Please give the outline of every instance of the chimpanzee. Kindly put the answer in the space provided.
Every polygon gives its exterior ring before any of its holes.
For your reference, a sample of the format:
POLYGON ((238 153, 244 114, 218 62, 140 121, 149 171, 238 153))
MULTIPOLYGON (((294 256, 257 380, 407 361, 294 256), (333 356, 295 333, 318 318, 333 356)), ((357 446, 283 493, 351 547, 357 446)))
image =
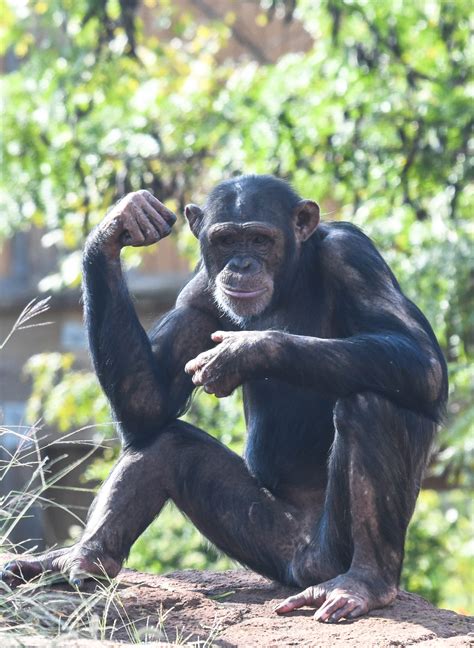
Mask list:
POLYGON ((403 295, 393 274, 368 237, 347 222, 320 223, 320 207, 311 200, 302 200, 286 182, 271 176, 246 175, 223 182, 211 192, 203 209, 191 203, 184 211, 193 234, 199 239, 202 255, 195 274, 177 298, 176 306, 147 335, 139 323, 122 274, 119 251, 125 246, 151 246, 169 234, 177 217, 152 195, 142 190, 125 196, 90 235, 84 249, 84 293, 85 317, 95 369, 116 417, 123 442, 123 453, 95 500, 82 539, 72 547, 9 563, 4 577, 11 582, 47 571, 61 571, 79 586, 84 575, 104 571, 116 576, 135 541, 171 499, 212 543, 239 562, 268 577, 305 590, 281 603, 275 611, 285 613, 305 605, 317 606, 316 619, 332 622, 357 616, 390 603, 396 595, 404 552, 404 542, 435 432, 442 417, 447 395, 447 367, 430 325, 417 307, 403 295), (180 420, 196 386, 223 398, 242 384, 248 436, 244 460, 199 428, 180 420))

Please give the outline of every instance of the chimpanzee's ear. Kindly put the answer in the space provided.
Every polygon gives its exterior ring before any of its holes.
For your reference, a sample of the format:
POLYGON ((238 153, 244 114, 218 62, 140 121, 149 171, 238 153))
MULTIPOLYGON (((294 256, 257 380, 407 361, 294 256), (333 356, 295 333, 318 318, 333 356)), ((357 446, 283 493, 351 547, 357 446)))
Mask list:
POLYGON ((185 206, 185 216, 187 220, 191 230, 195 237, 198 238, 204 213, 200 207, 194 204, 189 204, 185 206))
POLYGON ((305 200, 300 201, 295 208, 292 216, 295 232, 296 239, 300 242, 303 242, 311 236, 318 226, 320 219, 320 209, 317 203, 311 200, 305 200))

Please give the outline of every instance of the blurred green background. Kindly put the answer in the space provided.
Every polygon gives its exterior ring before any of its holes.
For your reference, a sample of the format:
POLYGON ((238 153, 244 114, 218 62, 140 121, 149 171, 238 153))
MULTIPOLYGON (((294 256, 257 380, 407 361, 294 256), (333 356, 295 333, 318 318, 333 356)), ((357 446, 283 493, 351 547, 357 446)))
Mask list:
MULTIPOLYGON (((144 0, 21 0, 3 3, 0 51, 3 62, 2 173, 0 235, 8 240, 16 233, 39 229, 45 249, 55 246, 57 267, 40 278, 38 291, 59 294, 77 289, 80 282, 80 250, 89 231, 123 193, 145 187, 179 213, 189 201, 200 203, 211 186, 234 173, 273 173, 291 181, 300 194, 319 201, 328 219, 352 220, 374 239, 409 297, 419 305, 433 325, 450 365, 450 401, 448 415, 409 533, 402 586, 446 607, 472 612, 473 539, 472 510, 474 295, 472 148, 473 141, 472 78, 472 6, 470 0, 351 0, 232 2, 144 0), (272 33, 280 34, 277 50, 272 49, 272 33), (288 51, 281 35, 290 34, 288 51), (261 34, 262 45, 248 35, 261 34)), ((92 372, 76 367, 74 354, 46 353, 39 347, 27 367, 34 389, 29 404, 29 417, 65 431, 90 423, 106 423, 111 418, 92 372)), ((162 571, 178 568, 228 568, 232 563, 212 549, 177 511, 169 507, 135 545, 128 564, 141 570, 162 571)), ((240 452, 245 434, 239 393, 222 401, 200 394, 186 416, 240 452)), ((87 469, 87 477, 105 477, 118 450, 114 447, 87 469)), ((197 253, 193 239, 184 227, 175 234, 176 244, 192 263, 197 253)), ((128 250, 125 256, 130 267, 142 262, 142 252, 128 250)))

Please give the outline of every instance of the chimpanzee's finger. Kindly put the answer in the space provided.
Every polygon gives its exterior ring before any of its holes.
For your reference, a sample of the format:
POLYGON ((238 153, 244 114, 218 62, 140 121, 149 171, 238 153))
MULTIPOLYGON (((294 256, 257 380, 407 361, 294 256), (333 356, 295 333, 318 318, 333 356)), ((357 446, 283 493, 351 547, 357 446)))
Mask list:
POLYGON ((184 371, 189 374, 193 373, 202 368, 211 361, 215 354, 211 351, 201 353, 197 356, 187 362, 184 368, 184 371))
POLYGON ((362 605, 357 605, 352 611, 348 613, 346 618, 349 619, 354 619, 364 614, 366 611, 362 605))
POLYGON ((155 210, 171 225, 175 223, 177 218, 175 214, 149 192, 147 191, 143 191, 142 195, 155 210))
POLYGON ((202 377, 200 372, 197 372, 192 375, 192 381, 195 386, 203 386, 203 382, 202 377))
POLYGON ((213 389, 214 395, 218 398, 224 398, 229 396, 234 392, 235 388, 229 389, 219 389, 218 387, 214 387, 213 389))
POLYGON ((41 574, 44 570, 44 566, 40 563, 18 560, 10 562, 4 566, 1 572, 1 580, 12 588, 24 583, 32 580, 41 574))
POLYGON ((157 228, 154 225, 149 217, 145 212, 143 207, 140 203, 131 205, 133 210, 133 214, 140 230, 144 237, 145 244, 153 244, 162 238, 161 234, 157 228))
POLYGON ((324 595, 318 596, 315 591, 315 587, 309 587, 301 593, 289 597, 280 604, 276 606, 275 611, 279 614, 283 614, 302 607, 305 606, 312 606, 317 605, 324 600, 324 595))
POLYGON ((348 619, 351 612, 357 608, 358 604, 354 599, 348 599, 345 604, 334 612, 328 617, 327 622, 332 623, 336 623, 343 618, 348 619))
POLYGON ((335 614, 339 610, 345 608, 348 602, 348 597, 344 595, 335 596, 333 595, 326 599, 326 600, 317 611, 313 617, 317 620, 323 622, 329 621, 330 617, 335 614))
POLYGON ((145 236, 139 227, 135 216, 135 212, 131 212, 133 213, 133 217, 127 218, 126 225, 125 223, 124 229, 120 236, 120 240, 123 245, 142 246, 145 240, 145 236))
POLYGON ((168 236, 171 231, 171 225, 166 221, 162 215, 158 213, 143 196, 140 205, 147 218, 150 222, 153 227, 158 233, 160 238, 168 236))
POLYGON ((204 384, 202 384, 203 388, 206 393, 212 394, 218 398, 223 398, 231 395, 235 388, 236 387, 232 387, 228 384, 224 386, 219 384, 218 382, 214 382, 204 377, 204 384))
POLYGON ((234 337, 239 334, 237 333, 239 332, 223 331, 215 331, 215 332, 211 334, 211 339, 215 342, 222 342, 224 339, 234 337))
POLYGON ((189 374, 189 375, 193 374, 201 367, 202 363, 198 355, 197 357, 187 362, 184 368, 185 373, 189 374))
POLYGON ((193 383, 200 385, 210 385, 215 379, 216 375, 214 370, 212 364, 207 363, 200 366, 198 370, 193 377, 193 383))

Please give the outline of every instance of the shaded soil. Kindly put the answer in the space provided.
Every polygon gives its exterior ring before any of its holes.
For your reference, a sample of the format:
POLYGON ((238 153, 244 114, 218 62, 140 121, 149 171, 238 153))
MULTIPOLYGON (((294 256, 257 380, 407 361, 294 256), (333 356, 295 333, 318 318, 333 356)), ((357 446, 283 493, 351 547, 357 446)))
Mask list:
MULTIPOLYGON (((273 611, 274 606, 293 591, 244 570, 217 573, 193 571, 174 572, 166 577, 123 570, 119 578, 117 598, 121 603, 112 605, 108 615, 110 624, 115 616, 120 618, 113 633, 112 641, 98 641, 83 639, 42 639, 38 637, 22 636, 20 644, 17 638, 3 635, 0 639, 3 646, 86 648, 97 646, 123 646, 131 641, 130 632, 123 624, 124 616, 134 621, 136 628, 160 626, 150 646, 164 646, 176 641, 226 648, 243 647, 273 647, 300 646, 346 648, 385 648, 415 646, 424 648, 474 646, 474 618, 435 608, 421 597, 404 592, 400 593, 393 604, 358 620, 331 625, 315 622, 311 609, 301 610, 280 618, 273 611)), ((72 607, 67 613, 77 605, 76 593, 69 596, 72 607)), ((64 592, 70 589, 65 585, 56 585, 54 591, 64 592)), ((94 583, 87 583, 84 589, 92 594, 95 588, 94 583)))

